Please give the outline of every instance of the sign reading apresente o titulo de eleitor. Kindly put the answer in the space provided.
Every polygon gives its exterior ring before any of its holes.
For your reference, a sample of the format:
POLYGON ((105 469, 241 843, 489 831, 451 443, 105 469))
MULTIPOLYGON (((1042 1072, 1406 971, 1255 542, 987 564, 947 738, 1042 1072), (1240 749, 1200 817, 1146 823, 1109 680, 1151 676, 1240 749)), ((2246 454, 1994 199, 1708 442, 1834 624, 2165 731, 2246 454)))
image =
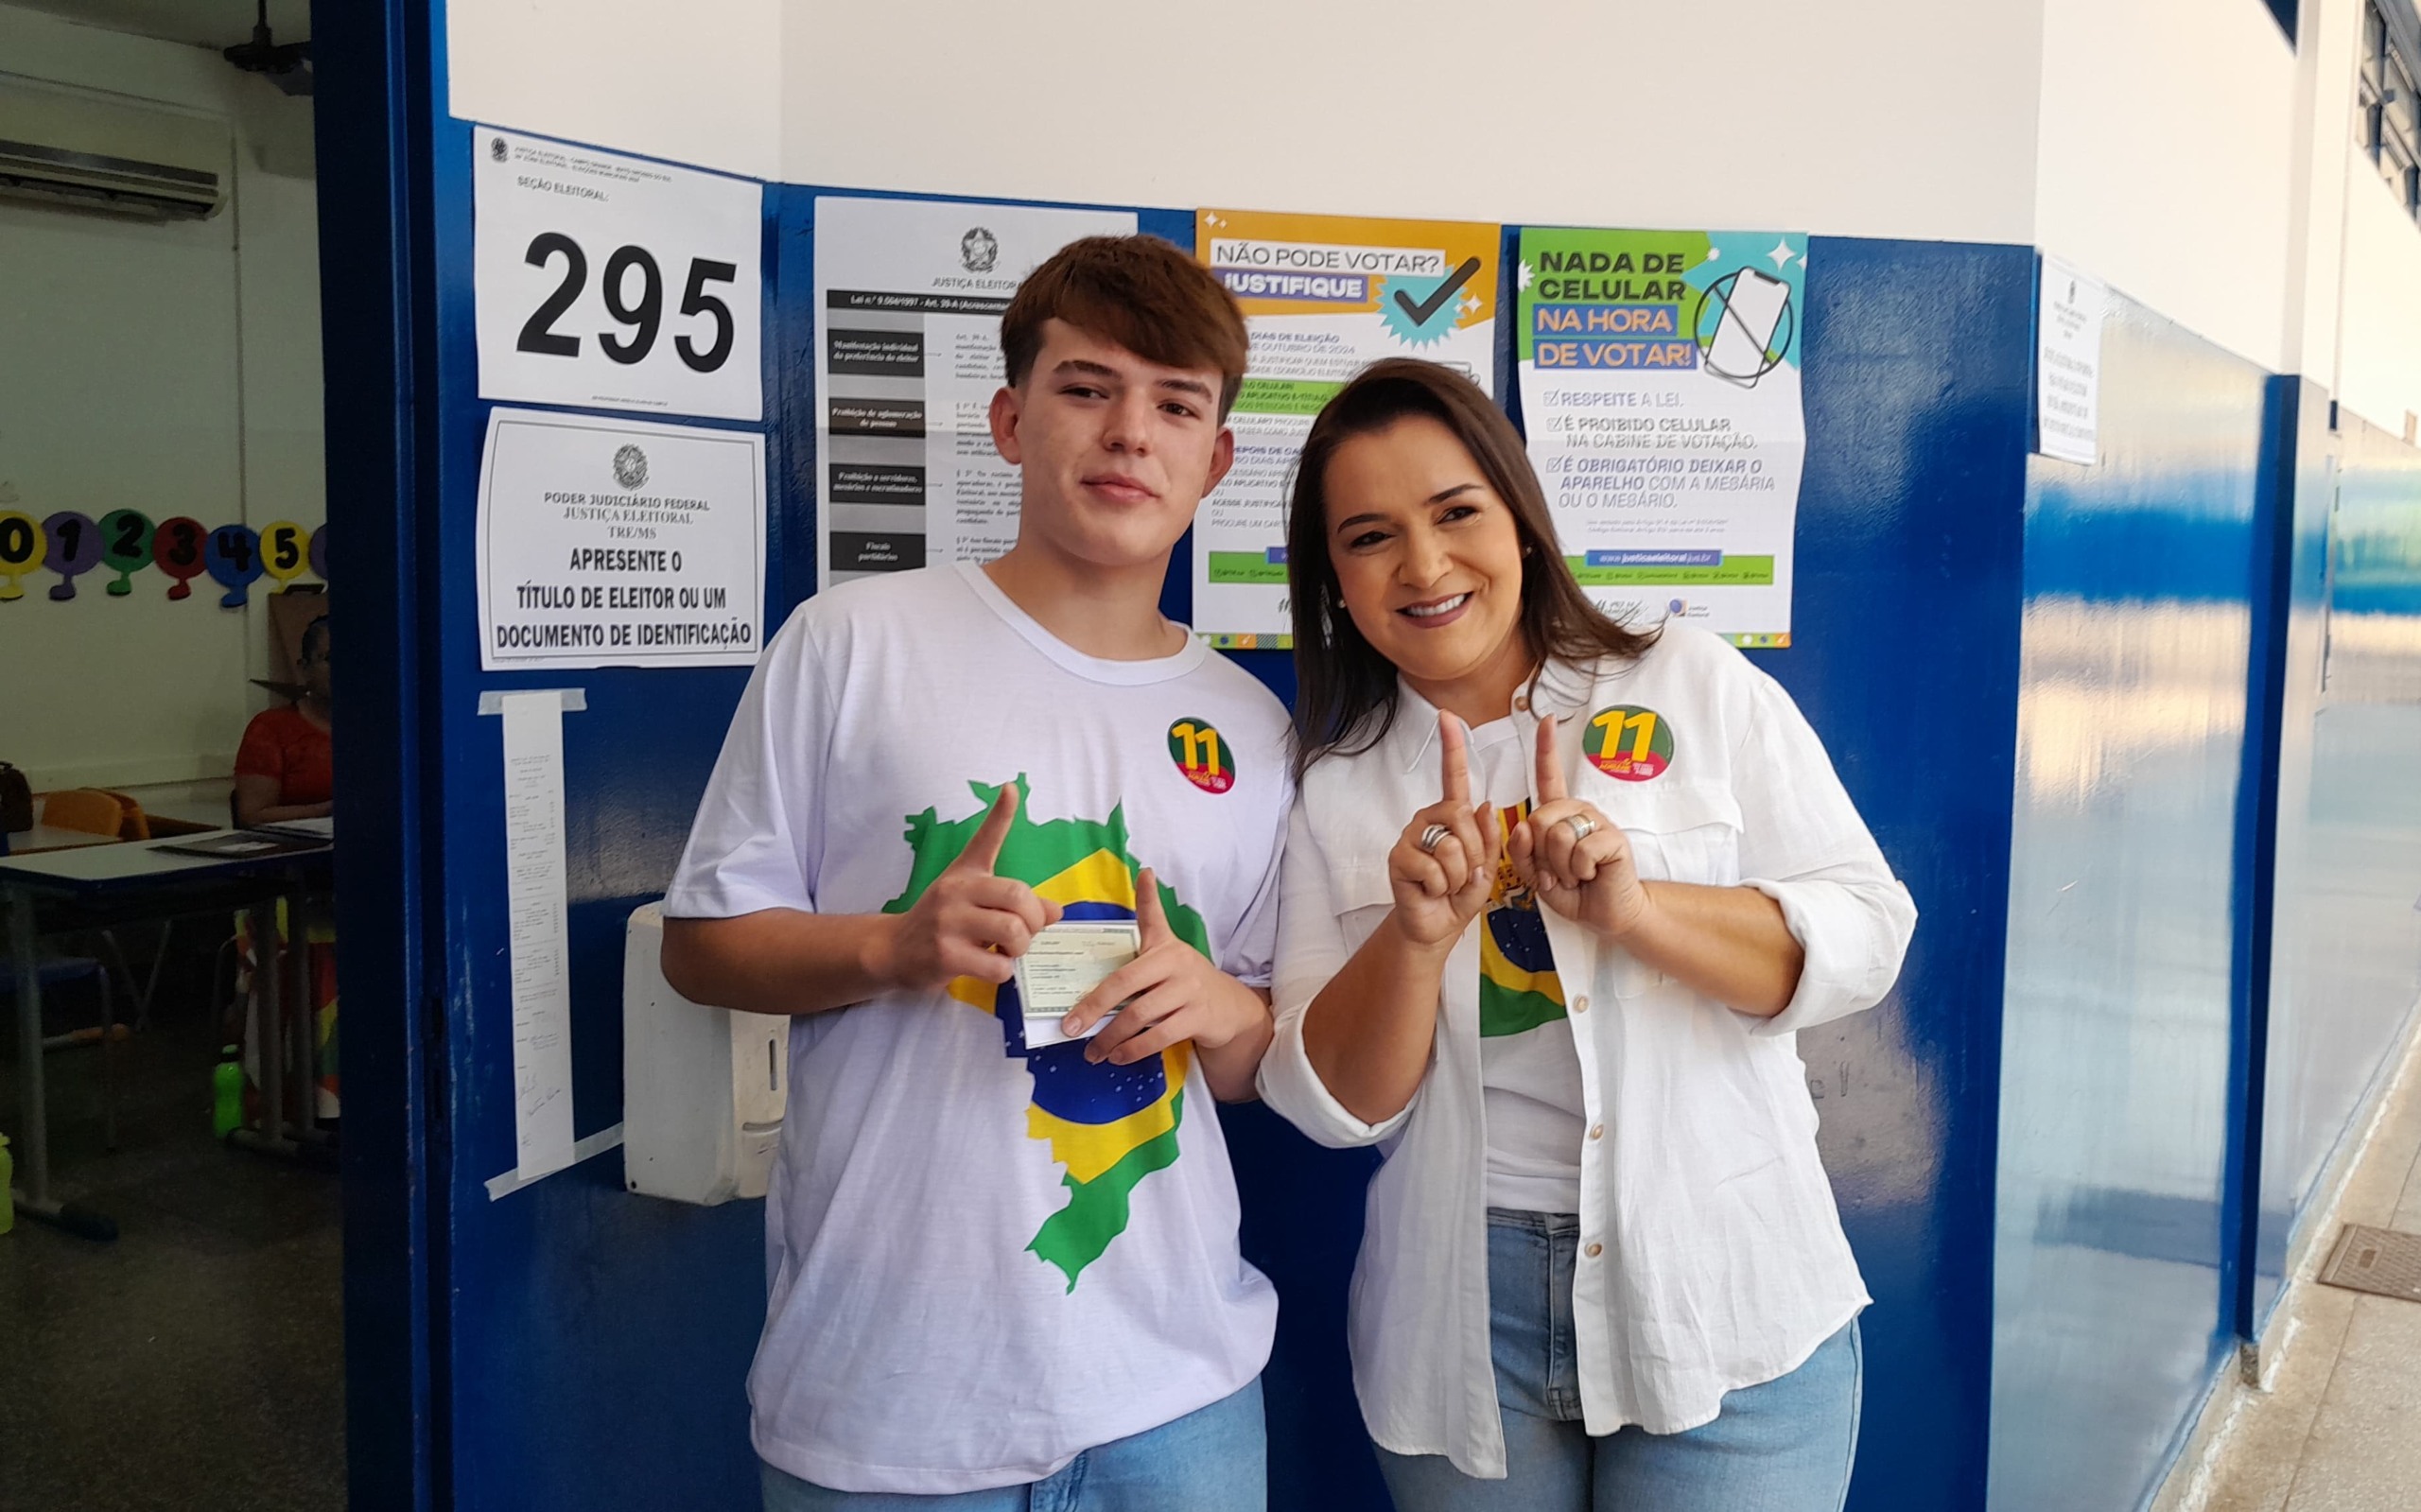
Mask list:
POLYGON ((762 637, 765 470, 762 436, 743 431, 636 423, 561 413, 499 408, 492 412, 483 458, 477 534, 482 669, 753 665, 762 637))

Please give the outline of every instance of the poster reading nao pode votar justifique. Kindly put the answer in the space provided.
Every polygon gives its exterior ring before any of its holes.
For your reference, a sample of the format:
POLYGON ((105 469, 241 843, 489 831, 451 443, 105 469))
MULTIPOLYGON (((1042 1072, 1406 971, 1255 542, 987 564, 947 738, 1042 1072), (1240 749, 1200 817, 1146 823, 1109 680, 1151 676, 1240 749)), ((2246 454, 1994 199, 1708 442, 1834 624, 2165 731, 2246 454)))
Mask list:
POLYGON ((1795 515, 1805 447, 1800 369, 1806 246, 1803 234, 1524 228, 1516 269, 1519 378, 1528 441, 1568 561, 1594 603, 1643 626, 1669 618, 1698 625, 1744 647, 1790 645, 1795 515))
POLYGON ((1233 412, 1235 465, 1195 515, 1193 626, 1214 645, 1240 649, 1291 645, 1286 553, 1286 508, 1292 470, 1316 414, 1358 370, 1385 356, 1415 356, 1454 367, 1492 394, 1501 228, 1496 225, 1206 210, 1197 213, 1196 253, 1239 301, 1250 334, 1248 371, 1233 412))

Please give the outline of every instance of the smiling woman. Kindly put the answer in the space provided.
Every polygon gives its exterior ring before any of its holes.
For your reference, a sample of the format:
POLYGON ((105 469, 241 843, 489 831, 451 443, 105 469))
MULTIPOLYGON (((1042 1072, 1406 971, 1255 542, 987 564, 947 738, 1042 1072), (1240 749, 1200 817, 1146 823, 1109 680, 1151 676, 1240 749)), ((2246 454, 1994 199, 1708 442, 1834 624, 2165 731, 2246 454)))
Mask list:
POLYGON ((1685 626, 1639 634, 1593 609, 1559 552, 1540 488, 1510 424, 1467 378, 1431 363, 1375 364, 1329 403, 1305 445, 1290 517, 1301 781, 1282 863, 1274 1034, 1258 1081, 1268 1104, 1324 1144, 1383 1146, 1350 1309, 1355 1380, 1395 1505, 1405 1512, 1497 1506, 1648 1505, 1669 1512, 1838 1512, 1855 1451, 1864 1289, 1831 1202, 1794 1031, 1873 1004, 1891 985, 1915 916, 1810 730, 1778 685, 1713 635, 1685 626))
POLYGON ((1294 712, 1298 773, 1326 754, 1354 755, 1384 739, 1396 719, 1399 670, 1432 701, 1449 684, 1490 681, 1508 665, 1516 682, 1543 666, 1542 657, 1635 659, 1655 643, 1658 631, 1635 632, 1597 612, 1561 564, 1548 507, 1517 432, 1486 394, 1453 370, 1410 358, 1373 363, 1323 410, 1304 443, 1289 526, 1288 560, 1296 565, 1292 610, 1296 646, 1322 648, 1323 655, 1298 657, 1298 694, 1294 712), (1385 614, 1353 612, 1344 581, 1349 576, 1389 607, 1385 614), (1352 510, 1353 519, 1330 520, 1332 495, 1350 486, 1355 499, 1389 501, 1352 510))

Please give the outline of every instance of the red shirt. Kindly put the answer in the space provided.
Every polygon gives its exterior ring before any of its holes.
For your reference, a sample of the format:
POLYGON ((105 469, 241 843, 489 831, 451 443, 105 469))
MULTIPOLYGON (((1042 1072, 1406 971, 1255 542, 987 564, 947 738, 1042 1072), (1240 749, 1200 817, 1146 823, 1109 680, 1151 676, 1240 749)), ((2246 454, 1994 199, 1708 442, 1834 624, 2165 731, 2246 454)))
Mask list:
POLYGON ((235 775, 270 777, 279 783, 278 805, 305 805, 331 801, 333 794, 332 744, 330 734, 312 724, 297 708, 287 705, 268 709, 250 721, 235 761, 235 775))

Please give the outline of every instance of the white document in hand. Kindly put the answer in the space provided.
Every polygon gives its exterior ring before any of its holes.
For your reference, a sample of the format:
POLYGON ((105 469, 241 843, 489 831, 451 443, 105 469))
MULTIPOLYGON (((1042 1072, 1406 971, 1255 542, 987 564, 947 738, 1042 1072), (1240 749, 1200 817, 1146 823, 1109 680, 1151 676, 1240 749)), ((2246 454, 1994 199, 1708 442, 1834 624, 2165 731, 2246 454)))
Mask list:
POLYGON ((1062 1017, 1088 993, 1119 968, 1140 954, 1140 928, 1133 921, 1063 921, 1038 931, 1015 965, 1015 979, 1023 1009, 1025 1046, 1030 1050, 1089 1036, 1108 1021, 1108 1015, 1096 1022, 1085 1036, 1070 1036, 1059 1029, 1062 1017))

